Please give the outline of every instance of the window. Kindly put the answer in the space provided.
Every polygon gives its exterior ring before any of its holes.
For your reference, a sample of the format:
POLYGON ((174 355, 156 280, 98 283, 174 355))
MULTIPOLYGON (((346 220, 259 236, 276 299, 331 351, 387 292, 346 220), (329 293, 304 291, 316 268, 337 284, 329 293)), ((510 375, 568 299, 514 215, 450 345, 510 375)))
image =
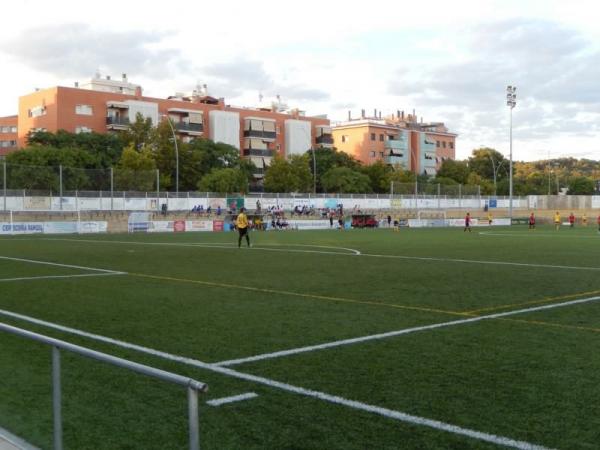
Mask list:
POLYGON ((375 151, 371 151, 370 153, 370 157, 374 157, 376 156, 376 152, 375 151))
POLYGON ((376 139, 376 135, 375 133, 371 133, 370 137, 371 141, 375 141, 376 139))
POLYGON ((46 114, 46 110, 45 106, 37 106, 39 107, 35 107, 28 110, 28 116, 31 117, 38 117, 46 114))
POLYGON ((3 133, 9 133, 9 127, 7 126, 2 126, 4 127, 0 127, 0 132, 3 133))
POLYGON ((449 142, 449 147, 450 149, 454 149, 454 144, 453 142, 449 142))
POLYGON ((91 133, 92 131, 92 129, 88 127, 82 126, 78 126, 80 127, 76 127, 75 132, 76 134, 85 133, 91 133))
POLYGON ((348 135, 342 135, 342 139, 341 137, 342 143, 346 143, 350 142, 350 136, 348 135))
POLYGON ((17 126, 12 126, 10 130, 11 133, 17 133, 17 126))
POLYGON ((93 115, 93 110, 91 105, 76 105, 75 109, 75 113, 79 115, 87 115, 89 116, 93 115))
POLYGON ((382 151, 380 152, 379 153, 380 157, 384 157, 384 152, 382 151))
POLYGON ((440 142, 438 139, 436 142, 436 147, 439 148, 440 146, 440 142))
POLYGON ((0 148, 3 148, 16 147, 16 141, 12 140, 3 140, 1 141, 0 142, 0 148))
POLYGON ((379 140, 382 141, 384 141, 384 135, 382 134, 379 135, 379 140))
POLYGON ((445 148, 446 148, 446 141, 443 141, 442 143, 442 147, 445 148))

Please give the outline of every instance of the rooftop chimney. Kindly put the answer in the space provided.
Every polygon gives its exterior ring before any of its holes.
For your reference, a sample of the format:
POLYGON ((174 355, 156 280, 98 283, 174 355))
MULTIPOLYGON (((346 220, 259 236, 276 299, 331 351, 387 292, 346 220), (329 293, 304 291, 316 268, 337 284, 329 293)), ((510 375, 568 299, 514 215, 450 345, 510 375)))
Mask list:
POLYGON ((107 75, 106 78, 106 80, 111 80, 111 76, 109 75, 107 75))
POLYGON ((365 117, 365 109, 361 109, 361 118, 364 119, 365 117))
POLYGON ((349 121, 353 120, 351 118, 351 112, 352 111, 348 110, 348 121, 349 121))
POLYGON ((79 83, 77 82, 78 81, 74 82, 74 87, 77 88, 79 87, 79 83))
POLYGON ((122 77, 123 82, 126 82, 127 80, 127 75, 128 74, 124 73, 123 72, 122 77))
POLYGON ((142 95, 142 90, 141 86, 136 86, 135 91, 135 96, 137 97, 141 97, 142 95))
POLYGON ((374 109, 374 117, 376 120, 377 116, 377 111, 378 110, 374 109))

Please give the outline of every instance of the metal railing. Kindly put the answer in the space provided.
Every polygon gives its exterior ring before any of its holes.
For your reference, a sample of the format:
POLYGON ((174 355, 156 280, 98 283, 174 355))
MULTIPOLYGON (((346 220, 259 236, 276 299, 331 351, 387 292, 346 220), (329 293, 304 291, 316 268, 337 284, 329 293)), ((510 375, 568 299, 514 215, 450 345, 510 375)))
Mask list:
POLYGON ((187 387, 188 407, 189 439, 189 450, 196 450, 200 449, 199 437, 198 392, 205 392, 209 389, 206 384, 190 378, 113 356, 23 329, 0 323, 0 330, 52 346, 52 386, 53 408, 53 438, 54 450, 63 450, 62 418, 60 349, 68 351, 155 378, 182 386, 187 387))

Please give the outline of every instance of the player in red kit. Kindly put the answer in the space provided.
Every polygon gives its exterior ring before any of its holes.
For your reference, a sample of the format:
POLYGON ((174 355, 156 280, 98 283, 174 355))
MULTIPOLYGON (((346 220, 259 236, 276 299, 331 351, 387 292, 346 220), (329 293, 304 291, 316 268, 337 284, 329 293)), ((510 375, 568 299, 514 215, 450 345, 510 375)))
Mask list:
POLYGON ((465 217, 465 225, 464 232, 468 231, 471 232, 471 219, 470 214, 468 211, 465 217))

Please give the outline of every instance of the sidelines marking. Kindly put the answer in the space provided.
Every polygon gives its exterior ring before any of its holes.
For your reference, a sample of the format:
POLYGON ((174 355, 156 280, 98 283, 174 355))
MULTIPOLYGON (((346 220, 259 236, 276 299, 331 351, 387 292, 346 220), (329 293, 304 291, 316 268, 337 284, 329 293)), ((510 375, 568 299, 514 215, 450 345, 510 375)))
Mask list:
POLYGON ((429 312, 460 316, 465 316, 469 314, 459 312, 420 307, 400 305, 371 301, 363 301, 340 297, 325 296, 313 294, 308 294, 290 291, 254 287, 231 284, 171 277, 136 273, 128 273, 128 275, 165 281, 190 283, 223 288, 229 288, 245 290, 256 292, 293 296, 321 300, 379 306, 408 310, 412 310, 424 312, 429 312))
POLYGON ((469 311, 464 311, 464 315, 469 315, 476 314, 481 312, 492 311, 496 310, 535 304, 547 303, 559 300, 576 297, 581 297, 587 295, 592 295, 600 293, 600 290, 584 292, 579 293, 547 298, 544 299, 525 302, 513 304, 509 304, 478 309, 469 311))
POLYGON ((494 261, 478 260, 458 259, 450 258, 428 257, 407 256, 399 255, 393 255, 371 254, 361 253, 360 256, 371 257, 385 258, 426 261, 439 262, 448 262, 473 264, 496 265, 508 266, 527 267, 558 269, 583 270, 600 271, 600 267, 578 266, 550 265, 542 264, 494 261))
POLYGON ((113 276, 120 275, 125 275, 125 272, 115 272, 113 273, 87 274, 65 275, 46 276, 28 277, 0 279, 0 282, 23 281, 30 280, 55 279, 73 278, 90 277, 113 276))
POLYGON ((514 237, 536 236, 543 237, 561 238, 580 239, 598 239, 597 237, 577 234, 575 235, 570 235, 548 232, 543 233, 535 232, 524 233, 520 232, 504 232, 506 233, 494 232, 489 231, 487 232, 480 232, 477 234, 489 236, 514 237))
POLYGON ((257 397, 259 395, 253 392, 243 394, 207 401, 206 403, 211 406, 219 406, 225 404, 241 401, 257 397))
POLYGON ((359 410, 368 412, 403 422, 427 427, 495 444, 522 450, 552 450, 547 447, 492 434, 461 427, 447 423, 377 406, 356 401, 314 390, 307 389, 278 381, 237 371, 185 357, 175 355, 126 342, 54 324, 7 311, 0 310, 0 314, 2 314, 77 335, 90 338, 120 347, 134 350, 144 353, 185 364, 242 380, 249 381, 286 391, 359 410))
POLYGON ((73 265, 63 264, 44 261, 33 260, 20 258, 10 257, 4 256, 0 256, 0 259, 5 260, 24 262, 35 264, 54 266, 58 267, 73 268, 77 269, 93 271, 109 273, 114 274, 125 274, 125 272, 121 272, 117 271, 104 269, 73 265))
MULTIPOLYGON (((362 253, 357 250, 349 249, 345 250, 352 250, 359 253, 334 252, 285 249, 273 249, 262 247, 252 247, 245 250, 252 250, 279 251, 309 253, 338 255, 343 256, 350 256, 354 257, 361 256, 377 258, 384 258, 425 261, 434 262, 446 262, 472 264, 497 265, 506 266, 526 267, 575 270, 583 270, 600 271, 600 267, 578 266, 552 265, 542 264, 497 261, 475 260, 433 257, 423 257, 400 255, 370 254, 362 253)), ((47 240, 78 242, 112 243, 136 245, 154 245, 173 246, 194 247, 217 248, 233 249, 229 246, 225 246, 221 247, 214 245, 200 243, 196 244, 170 243, 152 243, 128 241, 93 240, 58 238, 41 238, 47 240)))
MULTIPOLYGON (((135 245, 165 246, 188 247, 214 248, 232 250, 238 250, 238 247, 230 244, 196 243, 185 243, 145 242, 127 241, 105 240, 79 239, 58 238, 42 238, 39 240, 54 241, 81 242, 88 243, 116 244, 135 245)), ((309 245, 305 247, 328 248, 346 250, 352 253, 328 251, 310 250, 290 249, 286 249, 262 247, 252 247, 246 249, 250 250, 283 252, 302 253, 328 254, 337 255, 346 255, 357 256, 361 254, 358 250, 341 247, 309 245)))
POLYGON ((447 327, 486 320, 492 319, 496 319, 508 316, 532 312, 590 302, 600 300, 600 296, 593 297, 549 305, 541 306, 506 312, 487 315, 417 327, 355 338, 347 339, 309 346, 302 347, 247 357, 217 362, 214 365, 223 367, 258 361, 309 352, 358 343, 398 336, 428 330, 447 327))
POLYGON ((600 329, 598 328, 577 326, 541 321, 528 320, 520 319, 510 319, 504 318, 499 320, 501 320, 520 323, 531 324, 552 327, 571 330, 587 331, 596 333, 600 333, 600 329))

